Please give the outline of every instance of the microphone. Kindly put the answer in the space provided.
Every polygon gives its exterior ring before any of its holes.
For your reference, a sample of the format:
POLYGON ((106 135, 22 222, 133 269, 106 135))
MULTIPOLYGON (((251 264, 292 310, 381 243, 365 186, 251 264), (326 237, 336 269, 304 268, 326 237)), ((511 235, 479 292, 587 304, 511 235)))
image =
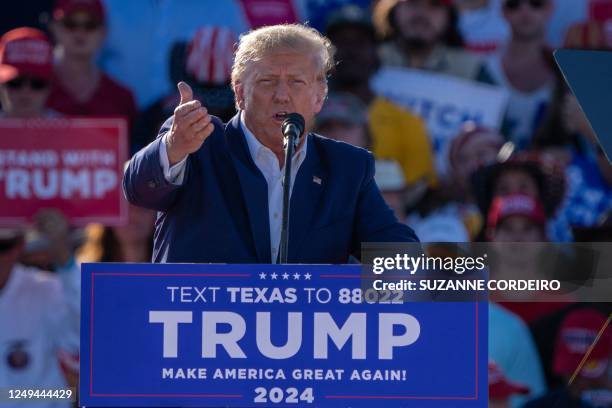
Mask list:
POLYGON ((305 121, 302 115, 298 113, 289 113, 286 117, 281 126, 281 129, 285 139, 285 142, 289 141, 293 141, 293 148, 296 149, 300 138, 304 131, 305 125, 305 121))
POLYGON ((285 162, 284 166, 283 187, 283 203, 280 246, 279 251, 279 263, 286 264, 288 260, 289 221, 290 194, 291 186, 291 175, 292 159, 294 152, 297 148, 301 136, 304 131, 305 123, 303 116, 298 113, 289 113, 285 118, 281 126, 281 130, 283 134, 284 138, 285 162))

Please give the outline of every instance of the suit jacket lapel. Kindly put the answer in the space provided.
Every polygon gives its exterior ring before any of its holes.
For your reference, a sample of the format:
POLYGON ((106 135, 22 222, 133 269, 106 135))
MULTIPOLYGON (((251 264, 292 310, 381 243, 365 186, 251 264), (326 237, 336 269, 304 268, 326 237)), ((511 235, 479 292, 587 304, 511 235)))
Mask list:
POLYGON ((233 162, 236 169, 245 205, 247 209, 249 222, 253 241, 257 254, 258 261, 264 263, 271 263, 271 257, 268 202, 267 182, 264 177, 251 158, 245 138, 240 125, 239 114, 236 114, 226 126, 226 138, 233 162))
POLYGON ((298 258, 299 252, 310 229, 313 224, 315 215, 318 210, 320 200, 326 187, 327 173, 317 149, 316 138, 309 134, 308 149, 306 157, 299 170, 292 190, 290 208, 289 243, 289 252, 288 256, 289 262, 295 262, 298 258))

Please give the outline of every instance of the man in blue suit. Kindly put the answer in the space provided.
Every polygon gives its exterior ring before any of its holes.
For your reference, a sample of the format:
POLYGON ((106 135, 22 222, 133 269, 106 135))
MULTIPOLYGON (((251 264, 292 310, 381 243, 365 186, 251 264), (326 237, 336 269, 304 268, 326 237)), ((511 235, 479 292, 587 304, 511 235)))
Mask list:
MULTIPOLYGON (((281 125, 287 113, 296 112, 304 116, 307 129, 311 128, 315 116, 321 109, 327 93, 327 75, 333 64, 333 49, 329 41, 315 30, 299 25, 280 25, 260 28, 241 37, 232 68, 232 84, 239 112, 227 125, 208 114, 185 83, 178 83, 181 100, 173 116, 164 124, 157 139, 132 157, 124 176, 124 191, 131 204, 158 210, 153 256, 153 262, 194 262, 271 263, 278 259, 281 226, 284 155, 281 125)), ((303 137, 292 160, 291 200, 288 261, 292 263, 346 263, 351 254, 359 259, 361 242, 397 242, 418 241, 412 230, 399 222, 385 203, 374 181, 374 161, 372 155, 365 150, 310 133, 303 137)))

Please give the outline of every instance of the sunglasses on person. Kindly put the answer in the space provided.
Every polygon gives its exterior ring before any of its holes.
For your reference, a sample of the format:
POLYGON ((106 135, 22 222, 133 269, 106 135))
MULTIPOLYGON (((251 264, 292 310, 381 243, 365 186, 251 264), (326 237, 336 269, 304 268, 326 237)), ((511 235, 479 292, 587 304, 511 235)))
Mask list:
POLYGON ((18 77, 6 82, 6 86, 10 89, 14 90, 21 89, 27 85, 33 90, 38 91, 48 88, 49 84, 47 80, 39 78, 33 77, 18 77))
POLYGON ((506 0, 504 4, 505 8, 512 11, 517 9, 524 3, 528 4, 532 9, 540 9, 544 7, 548 2, 548 0, 506 0))
POLYGON ((62 24, 67 30, 71 31, 75 31, 79 29, 89 32, 96 30, 102 25, 100 21, 92 19, 87 20, 83 21, 78 21, 74 19, 68 18, 62 19, 62 24))
POLYGON ((20 240, 19 238, 16 238, 12 239, 0 239, 0 253, 7 252, 11 250, 16 247, 20 240))

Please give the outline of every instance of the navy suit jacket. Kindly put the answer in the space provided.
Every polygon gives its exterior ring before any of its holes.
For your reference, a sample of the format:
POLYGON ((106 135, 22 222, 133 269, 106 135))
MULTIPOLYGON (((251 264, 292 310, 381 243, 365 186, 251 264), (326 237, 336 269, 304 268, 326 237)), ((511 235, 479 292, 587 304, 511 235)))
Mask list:
MULTIPOLYGON (((242 263, 271 263, 267 185, 266 180, 253 161, 237 114, 229 123, 225 124, 213 117, 215 128, 199 150, 188 156, 183 184, 178 186, 165 181, 160 161, 160 144, 164 142, 161 136, 170 129, 172 117, 164 124, 157 139, 134 155, 124 174, 123 185, 126 196, 131 203, 158 211, 154 239, 153 262, 242 263)), ((299 169, 291 195, 288 260, 292 263, 347 263, 350 254, 360 258, 360 242, 397 242, 418 241, 410 228, 398 222, 392 211, 385 203, 374 180, 374 159, 369 151, 309 133, 306 157, 299 169)))

